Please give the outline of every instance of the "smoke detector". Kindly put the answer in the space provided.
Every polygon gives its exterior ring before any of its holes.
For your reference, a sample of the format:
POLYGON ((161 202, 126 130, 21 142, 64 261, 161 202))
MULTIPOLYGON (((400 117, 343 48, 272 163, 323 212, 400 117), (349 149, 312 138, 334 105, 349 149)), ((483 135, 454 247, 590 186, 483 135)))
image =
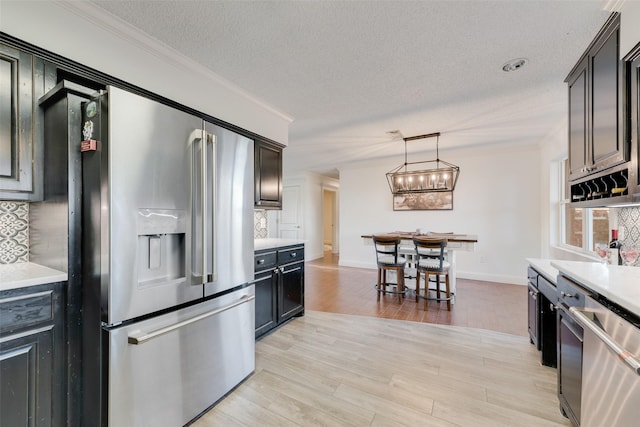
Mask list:
POLYGON ((524 66, 528 61, 526 58, 517 58, 512 60, 511 60, 506 63, 502 66, 502 70, 506 72, 509 72, 518 70, 524 66))

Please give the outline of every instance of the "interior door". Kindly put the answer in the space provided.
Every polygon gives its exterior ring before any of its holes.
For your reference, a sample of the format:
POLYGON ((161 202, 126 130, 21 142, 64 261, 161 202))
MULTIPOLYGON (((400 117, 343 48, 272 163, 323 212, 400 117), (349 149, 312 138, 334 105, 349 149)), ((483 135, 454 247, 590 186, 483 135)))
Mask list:
POLYGON ((278 237, 290 239, 301 239, 303 234, 302 225, 301 185, 292 185, 283 188, 283 207, 279 214, 278 237))

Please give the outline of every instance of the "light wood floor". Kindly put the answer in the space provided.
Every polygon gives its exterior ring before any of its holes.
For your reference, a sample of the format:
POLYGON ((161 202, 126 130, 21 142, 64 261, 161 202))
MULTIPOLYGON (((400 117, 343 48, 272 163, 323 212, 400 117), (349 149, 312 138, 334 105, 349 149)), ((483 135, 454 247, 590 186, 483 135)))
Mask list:
POLYGON ((196 427, 226 426, 504 426, 570 426, 569 422, 560 415, 556 393, 556 369, 540 366, 538 353, 524 337, 478 329, 313 311, 307 311, 304 317, 295 319, 256 343, 256 371, 233 392, 192 425, 196 427))
POLYGON ((521 427, 571 425, 559 412, 556 391, 556 370, 540 365, 540 356, 526 336, 526 287, 459 280, 457 301, 450 313, 430 301, 427 314, 411 297, 400 304, 391 296, 376 304, 374 287, 375 271, 337 267, 332 258, 306 263, 306 313, 256 342, 256 371, 232 393, 194 423, 194 427, 231 426, 496 426, 521 427), (512 319, 508 307, 504 307, 512 298, 518 306, 512 319), (501 311, 489 316, 485 311, 501 311), (469 323, 483 329, 466 327, 469 323))

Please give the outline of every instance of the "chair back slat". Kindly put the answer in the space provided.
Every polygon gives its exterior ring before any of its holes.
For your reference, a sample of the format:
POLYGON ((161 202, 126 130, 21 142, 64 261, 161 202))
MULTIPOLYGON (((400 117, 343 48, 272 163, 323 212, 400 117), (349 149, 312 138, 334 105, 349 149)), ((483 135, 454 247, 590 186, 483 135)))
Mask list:
POLYGON ((380 235, 374 235, 373 238, 376 254, 376 260, 379 264, 381 257, 386 257, 393 256, 394 260, 394 263, 398 263, 399 252, 399 248, 401 240, 398 236, 380 235))
POLYGON ((444 271, 444 260, 445 250, 448 242, 447 239, 437 238, 414 237, 413 240, 415 246, 416 256, 416 265, 419 265, 422 259, 436 260, 439 262, 439 266, 438 270, 444 271))

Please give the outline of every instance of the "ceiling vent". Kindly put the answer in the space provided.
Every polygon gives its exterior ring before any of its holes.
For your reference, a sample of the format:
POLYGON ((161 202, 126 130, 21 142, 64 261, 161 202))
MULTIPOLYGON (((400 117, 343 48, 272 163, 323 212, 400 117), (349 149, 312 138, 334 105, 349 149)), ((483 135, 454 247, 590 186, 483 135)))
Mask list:
POLYGON ((506 72, 509 72, 518 70, 523 67, 529 61, 525 58, 518 58, 509 61, 502 66, 502 70, 506 72))

